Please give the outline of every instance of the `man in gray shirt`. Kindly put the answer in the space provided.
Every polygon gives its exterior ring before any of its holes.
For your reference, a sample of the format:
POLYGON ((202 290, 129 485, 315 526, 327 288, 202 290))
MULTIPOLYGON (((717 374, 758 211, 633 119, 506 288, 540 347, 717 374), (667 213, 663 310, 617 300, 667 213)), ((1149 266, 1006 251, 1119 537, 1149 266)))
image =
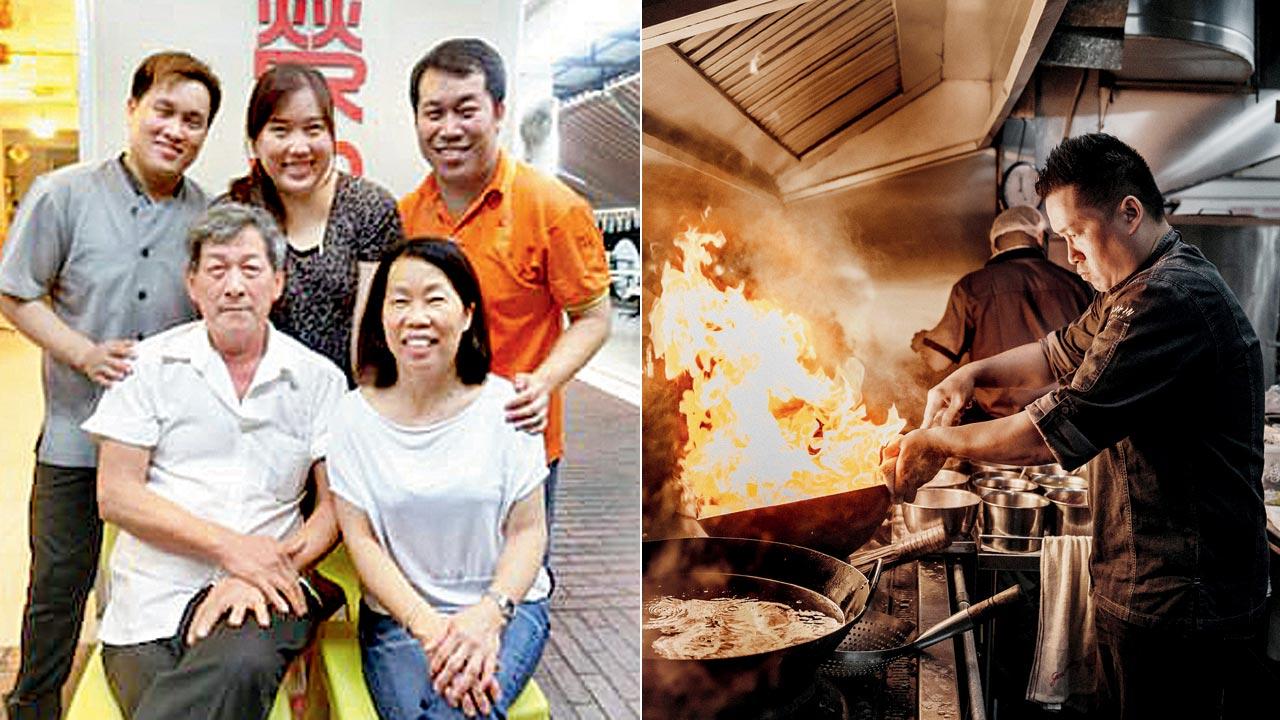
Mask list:
POLYGON ((185 53, 163 52, 148 57, 135 71, 128 101, 128 149, 117 158, 60 169, 37 179, 20 205, 0 262, 0 310, 18 330, 42 348, 45 409, 31 498, 31 575, 22 631, 21 663, 14 688, 4 699, 10 718, 59 718, 61 686, 68 677, 85 604, 97 566, 101 534, 95 491, 95 445, 79 425, 90 415, 103 389, 129 375, 135 341, 195 317, 183 284, 186 227, 208 205, 204 192, 183 173, 196 159, 220 102, 220 84, 206 64, 185 53))

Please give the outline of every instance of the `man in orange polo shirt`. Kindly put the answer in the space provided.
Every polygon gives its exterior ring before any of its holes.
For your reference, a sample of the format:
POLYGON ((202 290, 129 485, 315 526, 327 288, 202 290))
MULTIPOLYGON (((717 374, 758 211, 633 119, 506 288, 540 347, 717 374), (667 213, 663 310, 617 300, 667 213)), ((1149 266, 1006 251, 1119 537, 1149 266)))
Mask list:
POLYGON ((493 371, 514 381, 519 394, 507 407, 507 419, 528 432, 544 430, 550 472, 545 490, 548 524, 553 519, 553 499, 558 462, 563 453, 563 387, 604 344, 610 329, 609 274, 603 243, 588 203, 560 182, 515 159, 498 146, 498 131, 504 116, 505 72, 501 57, 489 44, 477 39, 452 39, 440 43, 418 62, 411 73, 410 92, 420 149, 434 171, 398 204, 407 237, 430 235, 450 237, 459 243, 479 276, 493 353, 493 371))

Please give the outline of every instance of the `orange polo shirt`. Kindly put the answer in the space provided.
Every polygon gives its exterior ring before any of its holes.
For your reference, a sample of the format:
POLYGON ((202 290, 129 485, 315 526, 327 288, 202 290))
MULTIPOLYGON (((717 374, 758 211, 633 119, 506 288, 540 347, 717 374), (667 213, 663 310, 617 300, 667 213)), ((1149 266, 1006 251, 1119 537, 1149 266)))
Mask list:
MULTIPOLYGON (((406 238, 427 235, 451 237, 458 242, 478 274, 493 353, 492 371, 505 377, 535 370, 544 360, 565 327, 565 313, 585 310, 606 298, 610 280, 602 238, 589 205, 565 185, 500 151, 493 178, 459 218, 451 217, 433 173, 398 203, 406 238)), ((551 394, 545 438, 548 461, 562 457, 564 444, 562 391, 551 394)))

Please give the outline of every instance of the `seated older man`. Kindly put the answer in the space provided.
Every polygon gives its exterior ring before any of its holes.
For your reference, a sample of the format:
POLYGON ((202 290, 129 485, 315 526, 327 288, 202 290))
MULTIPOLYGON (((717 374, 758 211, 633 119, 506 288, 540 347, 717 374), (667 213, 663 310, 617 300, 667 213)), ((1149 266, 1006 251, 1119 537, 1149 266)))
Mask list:
POLYGON ((179 326, 139 343, 132 373, 105 393, 94 413, 82 426, 99 440, 98 494, 101 517, 122 529, 110 562, 111 591, 99 632, 108 680, 125 714, 137 719, 187 717, 198 708, 200 718, 266 718, 286 665, 313 636, 319 602, 301 574, 334 545, 336 525, 324 467, 327 415, 346 388, 343 374, 331 362, 272 328, 267 316, 283 285, 284 238, 269 214, 254 208, 229 203, 210 210, 190 228, 186 287, 203 320, 179 326), (315 478, 315 509, 305 521, 300 506, 309 474, 315 478))

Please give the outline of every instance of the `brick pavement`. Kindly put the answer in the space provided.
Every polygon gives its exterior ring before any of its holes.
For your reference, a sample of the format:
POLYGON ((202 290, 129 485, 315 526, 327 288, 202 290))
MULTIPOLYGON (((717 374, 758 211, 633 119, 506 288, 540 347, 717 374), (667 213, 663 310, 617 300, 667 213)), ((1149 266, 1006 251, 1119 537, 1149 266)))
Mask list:
POLYGON ((567 447, 557 490, 556 523, 553 529, 552 562, 558 583, 551 610, 552 634, 535 677, 548 698, 554 720, 598 719, 628 720, 640 718, 640 409, 576 380, 567 391, 567 447))

